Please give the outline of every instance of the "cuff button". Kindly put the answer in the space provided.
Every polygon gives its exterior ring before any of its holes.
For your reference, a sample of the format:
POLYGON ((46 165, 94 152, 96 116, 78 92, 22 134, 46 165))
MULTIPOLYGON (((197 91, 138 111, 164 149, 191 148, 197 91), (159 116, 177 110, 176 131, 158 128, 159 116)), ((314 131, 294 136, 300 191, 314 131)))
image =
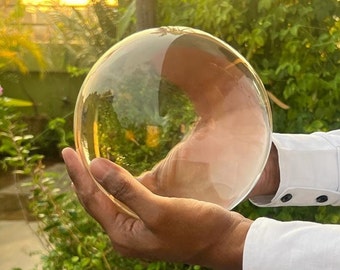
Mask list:
POLYGON ((321 203, 323 203, 327 201, 328 200, 328 196, 324 195, 322 195, 316 198, 316 202, 321 203))
POLYGON ((293 195, 292 197, 292 194, 289 193, 287 194, 280 198, 282 199, 280 199, 283 203, 287 202, 292 199, 293 195))

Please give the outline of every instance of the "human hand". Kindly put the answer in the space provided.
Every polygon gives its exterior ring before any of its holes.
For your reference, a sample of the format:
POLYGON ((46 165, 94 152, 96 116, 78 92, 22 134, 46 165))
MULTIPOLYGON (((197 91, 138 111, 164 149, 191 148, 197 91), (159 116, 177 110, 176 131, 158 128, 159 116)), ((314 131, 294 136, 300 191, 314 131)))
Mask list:
POLYGON ((162 197, 153 193, 140 183, 124 169, 105 159, 95 159, 90 166, 91 173, 102 187, 116 199, 123 203, 133 211, 138 217, 137 219, 125 213, 102 192, 80 160, 78 153, 67 147, 63 152, 63 157, 77 194, 80 201, 89 214, 101 225, 111 239, 113 247, 124 256, 153 260, 162 260, 172 262, 179 262, 202 265, 218 269, 242 269, 242 260, 244 241, 251 222, 237 213, 228 211, 217 205, 191 199, 162 197))

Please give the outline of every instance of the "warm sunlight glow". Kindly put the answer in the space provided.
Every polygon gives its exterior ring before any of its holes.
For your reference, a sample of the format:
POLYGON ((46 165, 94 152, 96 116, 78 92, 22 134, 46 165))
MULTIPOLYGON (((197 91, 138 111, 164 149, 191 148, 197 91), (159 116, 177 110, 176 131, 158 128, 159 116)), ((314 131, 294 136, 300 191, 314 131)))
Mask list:
POLYGON ((105 3, 110 6, 118 6, 118 0, 106 0, 105 3))
POLYGON ((61 0, 59 1, 60 5, 75 6, 84 6, 88 4, 89 4, 90 1, 88 0, 61 0))
MULTIPOLYGON (((70 6, 85 6, 90 4, 95 1, 87 0, 61 0, 57 1, 49 0, 23 0, 22 2, 24 5, 39 6, 39 5, 44 6, 51 6, 56 4, 57 2, 59 5, 70 6)), ((108 6, 118 6, 118 0, 106 0, 105 3, 108 6)))
POLYGON ((47 5, 51 5, 51 1, 49 0, 22 0, 22 3, 25 5, 30 5, 34 6, 41 5, 45 6, 47 5))

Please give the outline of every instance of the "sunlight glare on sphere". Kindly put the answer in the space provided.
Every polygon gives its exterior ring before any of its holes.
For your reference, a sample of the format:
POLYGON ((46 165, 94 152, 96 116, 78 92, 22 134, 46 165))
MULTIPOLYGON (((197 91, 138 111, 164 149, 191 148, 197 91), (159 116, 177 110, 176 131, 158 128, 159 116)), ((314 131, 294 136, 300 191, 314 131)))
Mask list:
POLYGON ((255 71, 241 55, 226 43, 202 31, 184 27, 162 27, 139 32, 126 38, 109 49, 97 62, 90 71, 81 88, 76 105, 74 130, 76 146, 86 166, 96 157, 103 157, 111 160, 125 168, 153 192, 165 196, 191 198, 215 203, 229 209, 237 205, 250 191, 258 179, 265 165, 271 145, 271 112, 265 89, 255 71))

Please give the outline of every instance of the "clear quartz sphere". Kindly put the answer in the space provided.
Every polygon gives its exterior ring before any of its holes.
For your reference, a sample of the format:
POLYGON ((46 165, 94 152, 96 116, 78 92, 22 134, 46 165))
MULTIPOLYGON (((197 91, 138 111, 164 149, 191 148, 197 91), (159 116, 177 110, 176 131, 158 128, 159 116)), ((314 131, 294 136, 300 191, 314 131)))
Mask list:
POLYGON ((108 158, 131 172, 140 181, 152 191, 162 196, 191 198, 216 203, 230 210, 243 200, 257 182, 265 165, 271 145, 271 110, 263 84, 250 64, 232 47, 215 37, 202 31, 186 27, 161 27, 135 33, 115 45, 100 58, 90 71, 82 86, 76 103, 74 123, 75 143, 84 163, 88 166, 91 160, 97 157, 108 158))

